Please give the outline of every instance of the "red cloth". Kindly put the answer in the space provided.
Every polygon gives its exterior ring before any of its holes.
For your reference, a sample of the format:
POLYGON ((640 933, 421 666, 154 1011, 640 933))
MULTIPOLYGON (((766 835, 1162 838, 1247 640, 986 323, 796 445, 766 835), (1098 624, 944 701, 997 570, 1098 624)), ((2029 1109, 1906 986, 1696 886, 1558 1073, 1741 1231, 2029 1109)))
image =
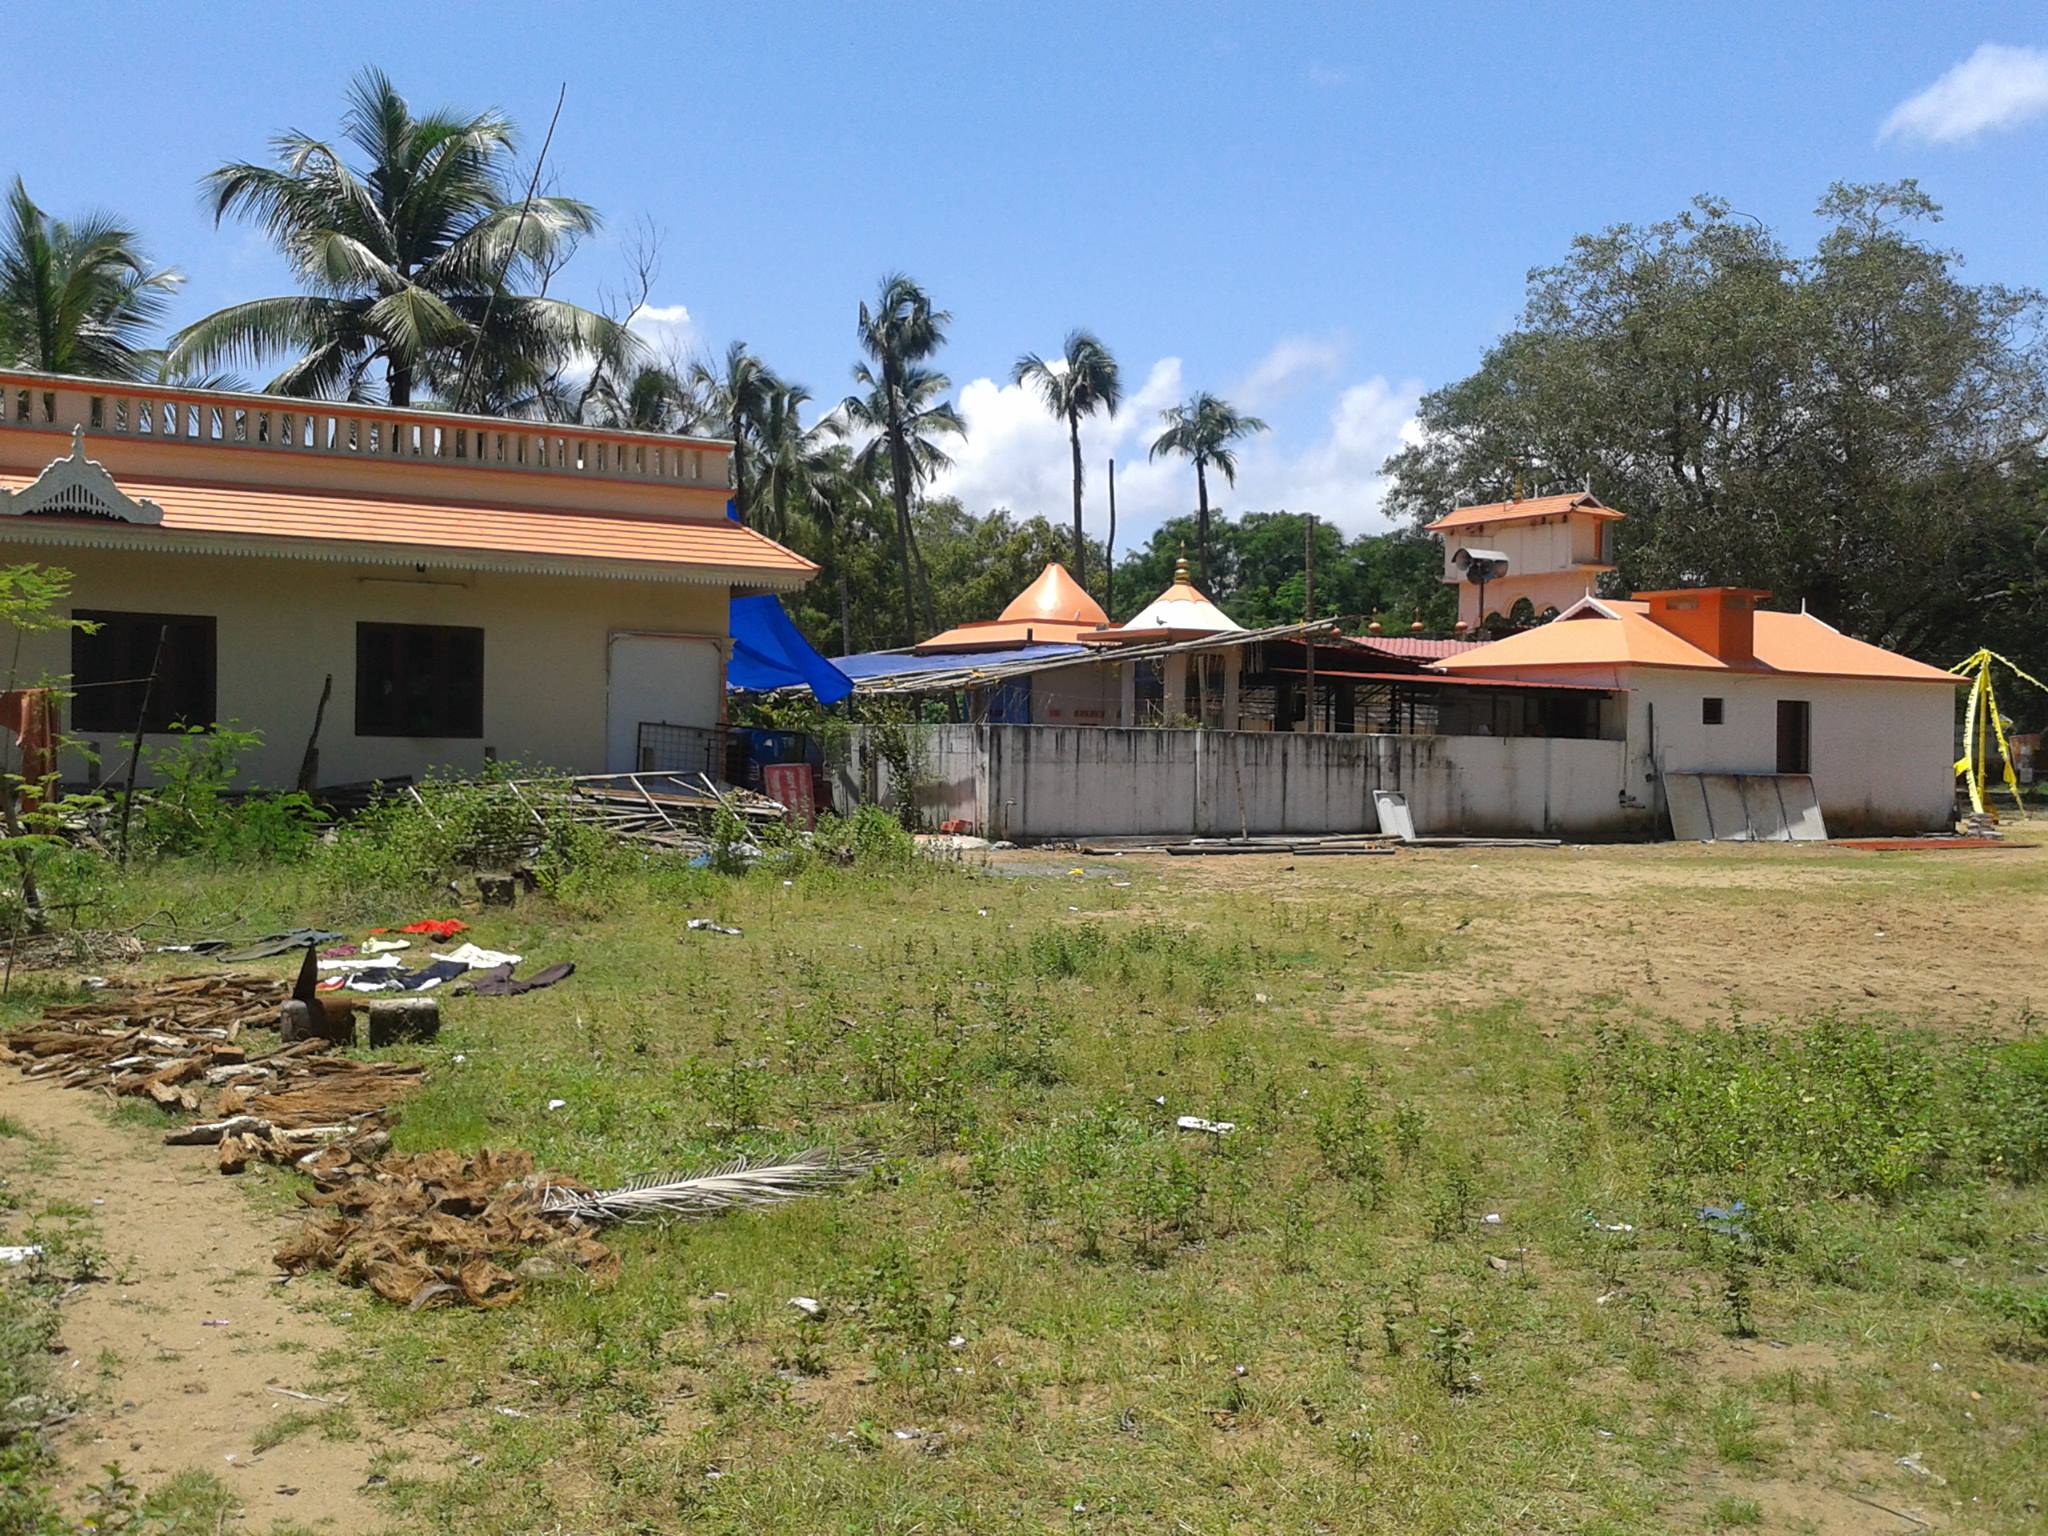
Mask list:
MULTIPOLYGON (((425 935, 444 940, 467 930, 468 925, 460 920, 443 919, 439 920, 423 920, 402 926, 395 931, 408 934, 425 935)), ((395 930, 380 927, 367 930, 372 934, 384 934, 395 930)))
POLYGON ((29 786, 37 785, 56 773, 56 751, 55 702, 50 690, 37 688, 0 693, 0 726, 14 731, 19 752, 19 772, 29 786))

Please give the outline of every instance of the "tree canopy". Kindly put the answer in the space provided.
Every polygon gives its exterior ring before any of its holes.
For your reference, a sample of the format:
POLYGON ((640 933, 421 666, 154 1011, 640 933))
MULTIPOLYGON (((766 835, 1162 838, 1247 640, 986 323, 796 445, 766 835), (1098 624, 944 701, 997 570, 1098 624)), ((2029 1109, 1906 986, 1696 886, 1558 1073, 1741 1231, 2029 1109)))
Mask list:
POLYGON ((1824 227, 1811 253, 1796 254, 1778 234, 1711 197, 1648 227, 1622 225, 1576 239, 1563 261, 1532 273, 1522 323, 1488 350, 1476 372, 1424 398, 1420 441, 1391 458, 1389 511, 1423 523, 1453 506, 1546 489, 1589 489, 1628 516, 1618 528, 1616 590, 1717 582, 1762 587, 1861 638, 1933 659, 1961 656, 1987 642, 2041 653, 2047 598, 2042 442, 2048 419, 2041 294, 1963 280, 1959 256, 1929 243, 1924 232, 1940 210, 1915 184, 1832 187, 1816 211, 1824 227))

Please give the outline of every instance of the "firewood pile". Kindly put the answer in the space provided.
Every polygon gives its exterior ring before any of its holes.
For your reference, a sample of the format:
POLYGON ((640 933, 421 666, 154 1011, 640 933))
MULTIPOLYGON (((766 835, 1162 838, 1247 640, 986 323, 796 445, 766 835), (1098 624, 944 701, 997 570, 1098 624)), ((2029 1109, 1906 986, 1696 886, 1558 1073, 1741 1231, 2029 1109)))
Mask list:
POLYGON ((565 1181, 537 1172, 530 1152, 484 1150, 469 1158, 446 1150, 410 1156, 376 1157, 388 1140, 374 1136, 337 1143, 298 1159, 320 1190, 304 1198, 316 1211, 274 1257, 282 1270, 295 1276, 322 1268, 410 1309, 457 1304, 498 1307, 518 1299, 526 1281, 580 1269, 596 1283, 607 1283, 619 1273, 617 1253, 579 1229, 582 1224, 545 1211, 546 1192, 565 1181))
POLYGON ((288 986, 274 977, 222 971, 105 990, 89 1002, 52 1006, 37 1025, 5 1035, 0 1061, 15 1065, 28 1077, 150 1101, 204 1119, 166 1133, 167 1143, 220 1145, 222 1171, 239 1173, 250 1155, 292 1161, 311 1148, 357 1130, 419 1082, 419 1066, 333 1058, 329 1042, 317 1038, 272 1046, 270 1038, 244 1039, 251 1029, 273 1030, 288 986))

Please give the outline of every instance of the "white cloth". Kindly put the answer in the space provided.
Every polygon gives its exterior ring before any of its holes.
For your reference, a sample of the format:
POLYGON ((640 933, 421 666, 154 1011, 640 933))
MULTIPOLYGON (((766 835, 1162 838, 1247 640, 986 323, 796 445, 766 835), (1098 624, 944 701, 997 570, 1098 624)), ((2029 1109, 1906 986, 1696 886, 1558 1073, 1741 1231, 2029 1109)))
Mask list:
POLYGON ((357 956, 319 959, 317 968, 323 972, 355 973, 398 969, 402 962, 394 956, 357 956))
POLYGON ((379 954, 404 950, 410 947, 410 941, 402 939, 386 939, 375 937, 365 939, 361 947, 365 954, 379 954))
POLYGON ((462 964, 474 969, 490 969, 500 965, 517 965, 522 959, 521 955, 484 949, 472 943, 466 942, 458 948, 449 952, 431 956, 434 961, 462 964))

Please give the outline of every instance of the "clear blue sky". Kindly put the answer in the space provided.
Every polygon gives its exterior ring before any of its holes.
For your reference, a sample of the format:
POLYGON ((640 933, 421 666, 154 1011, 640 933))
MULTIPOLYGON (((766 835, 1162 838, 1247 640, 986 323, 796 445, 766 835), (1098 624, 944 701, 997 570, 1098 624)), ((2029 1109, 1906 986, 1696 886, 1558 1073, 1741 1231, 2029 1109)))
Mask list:
MULTIPOLYGON (((1 38, 9 83, 0 119, 0 165, 54 213, 111 208, 143 230, 153 254, 189 274, 177 318, 288 285, 282 265, 245 226, 214 228, 197 203, 196 179, 221 159, 259 156, 281 127, 333 133, 345 80, 363 62, 382 64, 416 105, 500 106, 538 143, 561 83, 568 99, 549 164, 562 190, 595 203, 620 233, 644 215, 667 235, 656 305, 686 307, 688 340, 711 347, 737 335, 824 400, 845 391, 856 304, 891 267, 915 274, 956 317, 945 362, 978 429, 952 484, 973 502, 1063 515, 1066 467, 1058 433, 995 384, 1020 350, 1052 350, 1071 325, 1095 328, 1119 354, 1142 413, 1195 386, 1236 394, 1274 423, 1273 437, 1250 454, 1233 507, 1287 505, 1370 527, 1376 469, 1421 390, 1460 376, 1516 314, 1527 268, 1557 258, 1575 231, 1674 213, 1694 192, 1715 191, 1805 244, 1813 204, 1831 180, 1918 177, 1948 211, 1941 233, 1980 279, 2048 286, 2048 112, 2023 52, 1928 103, 1900 132, 1881 133, 1891 113, 1989 43, 2048 50, 2048 10, 2037 4, 1426 5, 601 5, 279 4, 100 5, 87 25, 63 6, 15 6, 1 38), (1969 117, 1987 90, 2012 96, 1980 132, 1969 117)), ((1116 453, 1126 533, 1192 501, 1185 474, 1141 465, 1149 413, 1092 437, 1090 459, 1116 453)), ((586 299, 618 275, 617 245, 598 240, 571 267, 562 291, 586 299)))

